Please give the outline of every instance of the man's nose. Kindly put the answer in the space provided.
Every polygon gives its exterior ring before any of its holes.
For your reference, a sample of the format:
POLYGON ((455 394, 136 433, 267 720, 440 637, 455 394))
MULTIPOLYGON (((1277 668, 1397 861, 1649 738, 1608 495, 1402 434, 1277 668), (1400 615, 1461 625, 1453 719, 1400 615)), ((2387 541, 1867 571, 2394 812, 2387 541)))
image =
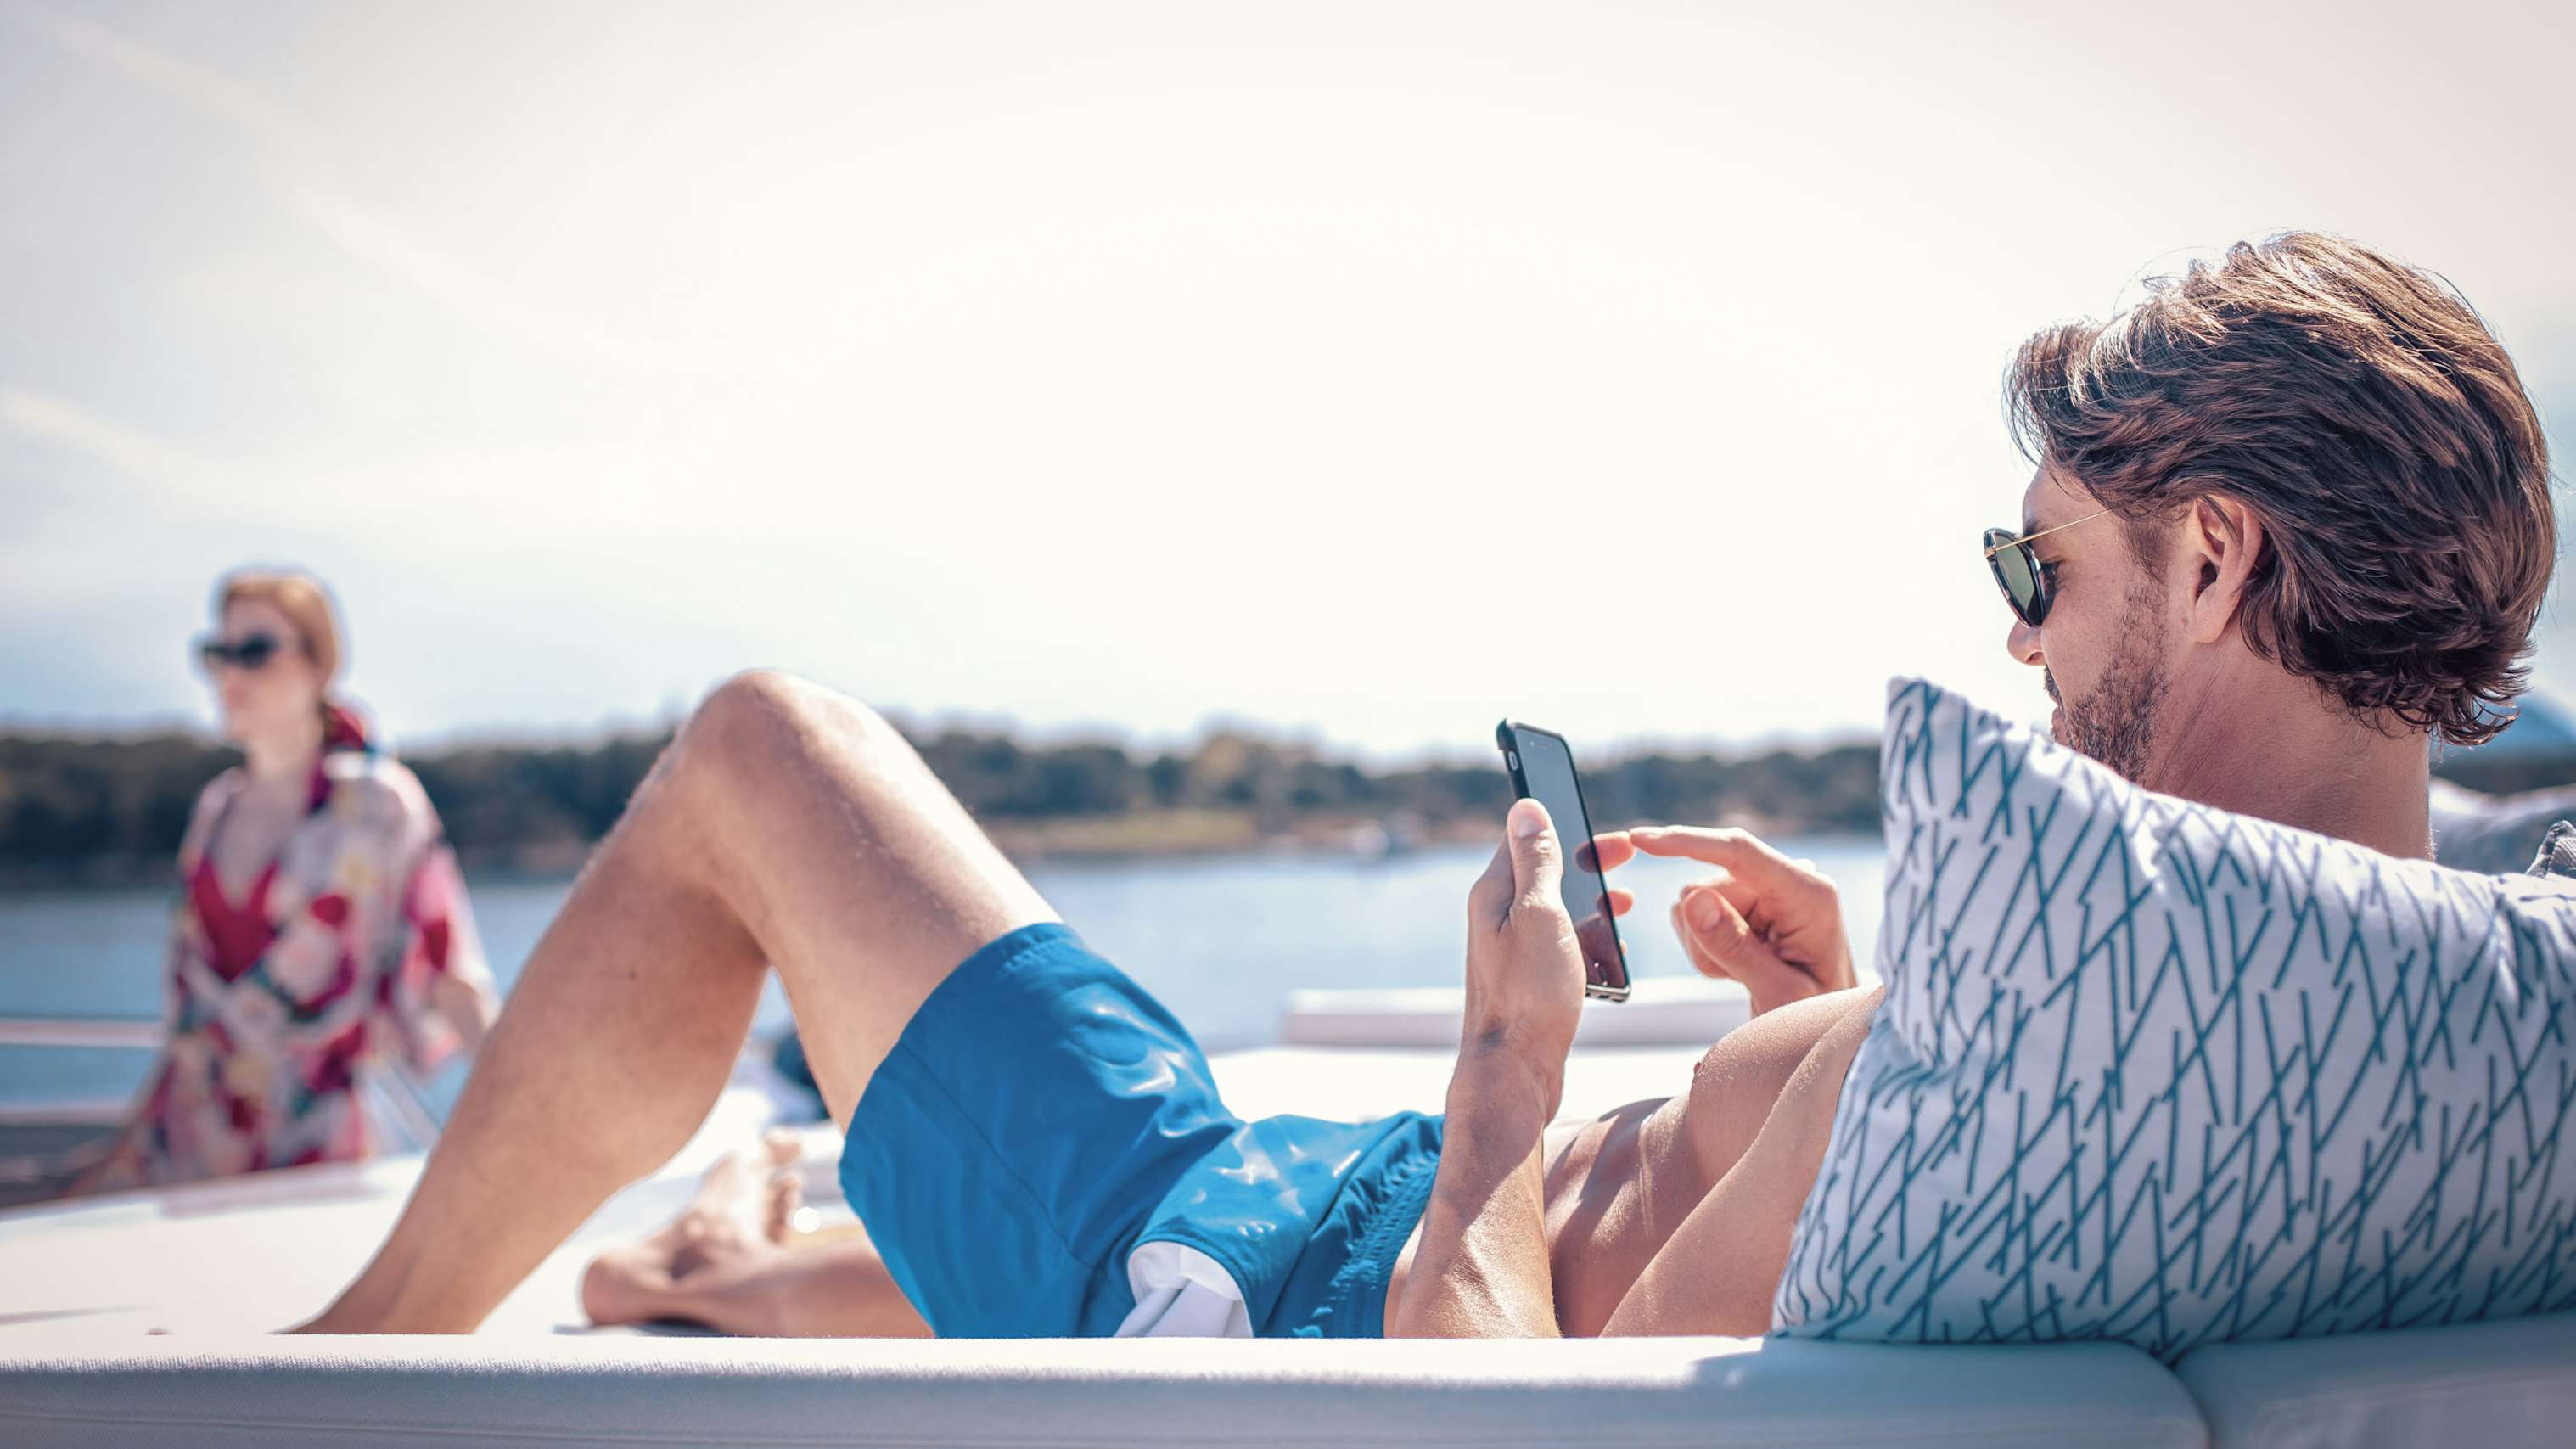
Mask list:
POLYGON ((2041 667, 2044 663, 2039 630, 2016 617, 2007 637, 2007 652, 2021 664, 2041 667))

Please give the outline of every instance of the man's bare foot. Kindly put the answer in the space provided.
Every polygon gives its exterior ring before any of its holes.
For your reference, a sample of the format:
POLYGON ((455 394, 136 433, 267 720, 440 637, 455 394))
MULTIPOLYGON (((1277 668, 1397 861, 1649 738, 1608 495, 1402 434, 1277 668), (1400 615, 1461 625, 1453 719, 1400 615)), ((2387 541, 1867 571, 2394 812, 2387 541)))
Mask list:
POLYGON ((669 1225, 642 1240, 603 1252, 585 1270, 581 1291, 584 1310, 597 1325, 673 1320, 691 1322, 734 1335, 773 1335, 781 1332, 775 1307, 758 1288, 760 1272, 785 1255, 791 1223, 802 1204, 800 1179, 793 1167, 800 1149, 793 1133, 772 1130, 757 1149, 727 1155, 707 1172, 692 1203, 669 1225))

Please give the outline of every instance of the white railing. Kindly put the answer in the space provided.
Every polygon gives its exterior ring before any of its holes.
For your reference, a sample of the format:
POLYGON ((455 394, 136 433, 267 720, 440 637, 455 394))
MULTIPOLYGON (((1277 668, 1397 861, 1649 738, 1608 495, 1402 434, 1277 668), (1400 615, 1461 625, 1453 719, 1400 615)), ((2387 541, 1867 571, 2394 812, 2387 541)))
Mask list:
POLYGON ((163 1040, 163 1028, 157 1020, 0 1017, 0 1047, 158 1049, 163 1040))
MULTIPOLYGON (((0 1048, 159 1050, 165 1038, 159 1021, 129 1019, 0 1017, 0 1048)), ((362 1103, 387 1151, 425 1151, 439 1136, 439 1123, 421 1086, 403 1069, 389 1063, 364 1075, 362 1103)), ((95 1099, 58 1098, 26 1103, 0 1102, 0 1124, 39 1122, 113 1124, 131 1106, 127 1097, 95 1099)))

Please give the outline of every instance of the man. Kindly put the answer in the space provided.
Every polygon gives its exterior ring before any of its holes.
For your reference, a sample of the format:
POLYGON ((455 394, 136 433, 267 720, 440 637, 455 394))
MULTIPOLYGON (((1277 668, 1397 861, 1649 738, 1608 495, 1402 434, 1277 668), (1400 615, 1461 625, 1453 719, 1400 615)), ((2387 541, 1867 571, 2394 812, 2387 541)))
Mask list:
MULTIPOLYGON (((852 701, 774 675, 748 675, 717 689, 667 752, 539 945, 412 1200, 379 1256, 313 1329, 468 1329, 610 1192, 662 1162, 699 1122, 743 1038, 767 962, 784 979, 829 1111, 849 1131, 842 1176, 870 1234, 781 1326, 805 1331, 1020 1333, 1231 1331, 1469 1335, 1761 1332, 1876 993, 1857 989, 1831 883, 1738 833, 1658 827, 1600 841, 1605 868, 1643 852, 1705 860, 1719 874, 1684 893, 1674 921, 1702 970, 1743 981, 1758 1015, 1709 1051, 1680 1096, 1553 1128, 1583 977, 1556 890, 1562 847, 1543 811, 1523 801, 1470 901, 1465 1028, 1444 1119, 1240 1122, 1224 1112, 1185 1033, 1130 981, 1080 946, 884 723, 852 701)), ((1985 551, 2017 617, 2007 647, 2044 671, 2057 737, 2149 787, 2417 858, 2429 855, 2427 733, 2471 743, 2494 732, 2480 705, 2511 699, 2554 554, 2544 441, 2511 362, 2462 300, 2434 280, 2342 239, 2289 233, 2166 281, 2120 319, 2046 329, 2023 346, 2007 381, 2034 472, 2019 529, 1989 534, 1985 551)), ((680 1224, 661 1262, 704 1256, 680 1224)))

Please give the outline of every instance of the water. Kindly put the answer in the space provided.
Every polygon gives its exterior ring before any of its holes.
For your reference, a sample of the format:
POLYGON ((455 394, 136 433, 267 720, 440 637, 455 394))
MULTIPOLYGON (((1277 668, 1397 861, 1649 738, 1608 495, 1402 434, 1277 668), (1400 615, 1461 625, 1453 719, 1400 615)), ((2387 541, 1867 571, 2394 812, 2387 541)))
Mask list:
MULTIPOLYGON (((1070 923, 1165 1002, 1213 1050, 1275 1039, 1288 992, 1298 988, 1451 985, 1460 980, 1466 894, 1490 856, 1485 850, 1440 847, 1372 863, 1312 856, 1255 856, 1040 865, 1030 877, 1070 923)), ((0 1016, 157 1018, 171 892, 144 891, 0 896, 0 1016)), ((133 1091, 149 1054, 122 1050, 0 1048, 0 1104, 100 1098, 133 1091)), ((1641 859, 1615 874, 1640 902, 1621 930, 1633 970, 1639 977, 1692 975, 1666 914, 1681 885, 1708 872, 1693 862, 1641 859)), ((569 881, 469 881, 488 956, 506 991, 564 897, 569 881)), ((1778 841, 1787 854, 1811 858, 1838 883, 1855 952, 1866 969, 1881 912, 1884 861, 1879 843, 1849 837, 1778 841)), ((755 1029, 768 1032, 789 1024, 787 1005, 773 978, 764 994, 755 1029)), ((429 1086, 442 1111, 462 1082, 461 1063, 429 1086)))

